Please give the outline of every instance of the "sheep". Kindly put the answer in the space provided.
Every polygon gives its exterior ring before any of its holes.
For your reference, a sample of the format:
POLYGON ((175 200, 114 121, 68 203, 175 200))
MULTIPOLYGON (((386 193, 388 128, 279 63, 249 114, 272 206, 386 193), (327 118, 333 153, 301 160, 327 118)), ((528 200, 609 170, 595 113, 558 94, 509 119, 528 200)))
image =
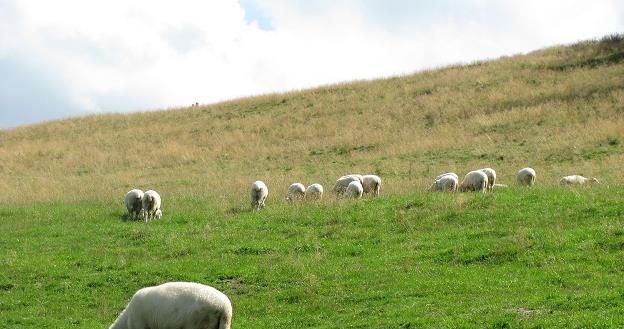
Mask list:
POLYGON ((536 173, 534 169, 528 167, 522 169, 518 171, 517 176, 517 181, 519 185, 526 186, 533 186, 535 183, 536 177, 536 173))
POLYGON ((442 175, 438 176, 432 185, 428 189, 428 191, 450 191, 454 192, 457 191, 458 185, 458 178, 456 174, 450 174, 446 175, 442 175))
POLYGON ((477 171, 472 171, 466 174, 458 189, 460 192, 469 191, 480 191, 484 193, 486 192, 488 184, 488 176, 484 172, 480 170, 475 170, 477 171))
POLYGON ((496 180, 496 173, 494 169, 490 168, 484 168, 480 170, 486 174, 488 178, 488 182, 487 189, 488 191, 492 191, 496 180))
POLYGON ((584 185, 588 183, 591 185, 596 184, 600 184, 600 183, 596 178, 592 177, 593 178, 588 178, 578 175, 572 175, 570 176, 566 176, 564 177, 559 181, 560 185, 570 185, 574 186, 579 185, 584 185))
POLYGON ((144 192, 139 189, 131 189, 125 196, 125 204, 128 211, 128 219, 136 219, 140 216, 143 209, 142 202, 144 196, 144 192))
POLYGON ((149 190, 144 193, 144 196, 142 202, 143 209, 144 213, 143 212, 145 223, 155 218, 159 220, 162 215, 162 211, 159 212, 161 205, 161 198, 157 191, 149 190), (159 214, 157 217, 157 211, 159 214))
POLYGON ((349 184, 354 181, 359 181, 361 184, 363 180, 363 176, 358 174, 353 174, 349 175, 346 175, 339 178, 336 182, 332 190, 334 192, 339 195, 340 195, 344 194, 349 184))
POLYGON ((438 180, 443 177, 446 176, 450 175, 451 176, 455 177, 456 180, 459 180, 459 176, 456 173, 452 172, 448 172, 443 174, 442 174, 436 177, 434 180, 438 180))
POLYGON ((143 329, 148 328, 171 329, 230 329, 232 320, 232 306, 228 297, 217 289, 206 285, 190 282, 169 282, 161 285, 142 288, 135 293, 128 304, 109 329, 143 329))
POLYGON ((321 200, 323 195, 323 186, 320 184, 316 183, 309 186, 308 187, 305 191, 305 200, 321 200))
POLYGON ((305 195, 306 188, 305 187, 302 183, 294 183, 289 186, 289 187, 287 191, 287 195, 286 200, 290 202, 303 199, 305 195))
POLYGON ((268 196, 268 189, 265 183, 261 181, 255 181, 252 185, 250 189, 250 196, 252 209, 257 210, 264 208, 266 200, 268 196))
POLYGON ((163 210, 159 209, 155 212, 155 218, 157 219, 161 219, 162 217, 162 211, 163 210))
POLYGON ((375 175, 363 175, 362 180, 363 192, 369 194, 367 193, 371 193, 375 196, 379 196, 381 185, 381 179, 379 176, 375 175))
POLYGON ((349 197, 352 198, 357 199, 361 198, 363 193, 363 187, 359 180, 355 180, 348 184, 345 194, 349 197))

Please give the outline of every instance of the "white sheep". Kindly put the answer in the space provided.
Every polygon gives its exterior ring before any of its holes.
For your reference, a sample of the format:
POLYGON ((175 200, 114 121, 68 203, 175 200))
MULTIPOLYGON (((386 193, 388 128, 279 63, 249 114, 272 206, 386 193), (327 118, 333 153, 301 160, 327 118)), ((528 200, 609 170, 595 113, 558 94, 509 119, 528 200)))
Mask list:
POLYGON ((304 198, 306 189, 304 185, 301 183, 294 183, 289 186, 289 187, 287 191, 287 195, 286 200, 292 202, 297 200, 301 200, 304 198))
POLYGON ((574 186, 579 185, 584 185, 588 183, 591 185, 596 184, 600 184, 600 183, 596 178, 592 177, 593 178, 588 178, 578 175, 572 175, 570 176, 566 176, 564 177, 559 181, 560 185, 570 185, 574 186))
POLYGON ((456 174, 452 174, 442 175, 438 176, 432 185, 428 189, 428 191, 449 191, 453 192, 457 191, 458 185, 458 178, 456 174))
POLYGON ((535 183, 536 177, 536 173, 534 169, 528 167, 522 169, 518 171, 517 176, 517 181, 519 185, 528 186, 533 186, 535 183))
POLYGON ((141 214, 143 208, 142 201, 144 196, 144 192, 139 189, 131 189, 125 196, 125 204, 128 211, 128 219, 138 219, 141 214))
POLYGON ((362 180, 363 192, 369 194, 367 193, 371 193, 375 196, 379 196, 380 192, 381 184, 381 179, 379 176, 375 175, 363 175, 362 180))
POLYGON ((143 288, 136 292, 128 304, 109 329, 144 329, 148 328, 171 329, 230 329, 232 320, 232 306, 228 297, 217 289, 206 285, 190 282, 170 282, 161 285, 143 288))
POLYGON ((358 199, 362 197, 363 191, 363 187, 360 181, 358 180, 354 180, 356 181, 353 181, 348 185, 345 193, 347 197, 358 199))
POLYGON ((469 191, 480 191, 484 193, 486 192, 488 185, 488 177, 484 172, 480 170, 475 170, 477 171, 472 171, 466 174, 458 189, 460 192, 469 191))
POLYGON ((321 200, 323 195, 323 186, 320 184, 316 183, 309 186, 308 187, 305 191, 305 199, 308 200, 321 200))
POLYGON ((349 184, 354 181, 359 181, 361 185, 363 180, 363 176, 358 174, 352 174, 350 175, 346 175, 339 178, 336 182, 332 190, 334 192, 340 195, 344 194, 349 184))
POLYGON ((437 180, 445 176, 451 176, 455 177, 456 180, 459 180, 459 176, 456 173, 452 172, 448 172, 443 174, 442 174, 436 177, 434 180, 437 180))
POLYGON ((144 194, 142 201, 142 205, 144 213, 144 220, 147 222, 155 218, 159 220, 162 215, 162 211, 158 213, 161 215, 157 217, 157 213, 161 207, 161 197, 157 192, 152 190, 147 190, 144 194))
POLYGON ((486 174, 488 178, 488 182, 487 189, 488 191, 492 191, 496 180, 496 173, 494 169, 490 168, 484 168, 480 170, 486 174))
POLYGON ((250 193, 251 205, 254 210, 260 210, 265 206, 265 202, 268 196, 268 188, 264 182, 260 181, 255 181, 252 185, 250 189, 250 193))

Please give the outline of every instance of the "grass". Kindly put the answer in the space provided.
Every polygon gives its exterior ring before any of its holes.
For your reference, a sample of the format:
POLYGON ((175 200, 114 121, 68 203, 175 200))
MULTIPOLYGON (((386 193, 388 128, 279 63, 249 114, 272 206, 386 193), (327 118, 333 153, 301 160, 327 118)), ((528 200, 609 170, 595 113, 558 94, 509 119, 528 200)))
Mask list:
POLYGON ((138 288, 176 280, 200 281, 217 287, 233 299, 235 328, 433 328, 445 327, 504 328, 543 328, 619 327, 623 326, 624 208, 621 202, 624 192, 620 186, 579 189, 541 187, 530 189, 511 187, 487 195, 475 194, 412 193, 357 202, 338 201, 319 204, 269 207, 260 212, 217 210, 209 199, 177 197, 169 201, 164 219, 147 224, 125 220, 122 204, 101 202, 66 202, 3 208, 0 230, 7 233, 0 237, 0 328, 91 328, 108 326, 138 288))
POLYGON ((217 287, 233 299, 235 328, 545 328, 623 327, 624 213, 621 169, 624 163, 624 38, 615 34, 602 39, 549 48, 526 54, 374 81, 361 81, 296 92, 262 96, 191 108, 125 115, 113 114, 67 119, 0 131, 0 328, 93 328, 109 326, 137 289, 167 281, 197 281, 217 287), (382 197, 354 202, 327 197, 319 204, 287 205, 283 198, 291 182, 322 183, 328 192, 337 177, 349 173, 375 173, 383 178, 382 197), (512 186, 487 195, 422 193, 436 175, 450 170, 460 174, 485 166, 497 169, 498 181, 512 186), (156 189, 163 198, 163 220, 148 224, 124 220, 123 195, 132 188, 156 189), (266 210, 249 212, 248 187, 257 178, 266 181, 270 191, 266 210), (569 189, 555 186, 562 175, 596 176, 605 184, 592 188, 569 189), (525 189, 514 186, 516 170, 529 166, 537 170, 537 188, 525 189))
POLYGON ((620 34, 601 39, 540 50, 532 53, 380 80, 354 82, 289 93, 261 96, 190 108, 124 115, 112 114, 69 119, 0 131, 0 204, 11 205, 42 201, 57 202, 100 200, 115 201, 131 188, 156 189, 163 195, 212 195, 223 210, 240 204, 251 182, 260 179, 266 182, 274 195, 284 194, 287 186, 296 181, 330 187, 337 177, 349 173, 376 173, 384 179, 386 193, 397 194, 425 188, 438 173, 452 171, 465 173, 473 169, 487 166, 496 169, 502 182, 512 182, 518 169, 529 166, 536 169, 540 184, 553 185, 564 175, 582 174, 615 184, 623 183, 619 169, 624 162, 624 62, 624 41, 620 34))

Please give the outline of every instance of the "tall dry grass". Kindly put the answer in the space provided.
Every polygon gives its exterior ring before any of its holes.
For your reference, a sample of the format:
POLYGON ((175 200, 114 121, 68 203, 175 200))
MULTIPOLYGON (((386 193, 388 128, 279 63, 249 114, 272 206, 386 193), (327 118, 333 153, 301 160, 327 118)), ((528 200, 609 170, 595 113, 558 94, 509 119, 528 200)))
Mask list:
POLYGON ((383 193, 393 194, 426 187, 436 174, 451 170, 461 174, 486 165, 497 169, 501 182, 513 183, 518 169, 530 165, 538 171, 538 184, 554 184, 560 176, 577 173, 599 177, 611 184, 620 184, 624 149, 624 41, 618 35, 600 40, 546 49, 529 54, 462 66, 456 66, 388 79, 347 83, 298 92, 247 98, 213 105, 145 113, 99 115, 44 123, 0 132, 0 204, 76 200, 121 200, 125 192, 133 187, 158 189, 163 196, 199 194, 226 209, 247 204, 247 188, 256 178, 266 181, 270 189, 269 203, 282 202, 287 186, 292 182, 321 183, 329 190, 337 177, 347 173, 377 173, 384 179, 383 193))

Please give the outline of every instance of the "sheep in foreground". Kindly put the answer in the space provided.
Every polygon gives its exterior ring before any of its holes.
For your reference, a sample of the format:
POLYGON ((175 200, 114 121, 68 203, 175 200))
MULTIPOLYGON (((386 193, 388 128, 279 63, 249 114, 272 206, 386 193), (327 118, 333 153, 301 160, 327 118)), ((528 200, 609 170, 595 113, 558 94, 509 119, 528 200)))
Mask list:
POLYGON ((252 185, 250 189, 250 193, 251 205, 254 210, 259 210, 264 208, 266 199, 268 196, 268 189, 265 183, 261 181, 255 181, 252 185))
POLYGON ((351 182, 355 181, 359 181, 361 185, 363 180, 363 176, 358 174, 352 174, 350 175, 346 175, 339 178, 336 182, 332 190, 334 192, 340 195, 344 194, 347 189, 347 188, 351 182))
POLYGON ((517 181, 519 185, 526 186, 533 186, 535 183, 536 177, 536 173, 534 169, 528 167, 522 169, 518 171, 517 176, 517 181))
POLYGON ((301 200, 304 198, 306 190, 305 186, 301 183, 294 183, 289 186, 289 187, 287 191, 287 195, 286 200, 292 202, 297 200, 301 200))
POLYGON ((466 174, 464 178, 459 187, 459 192, 470 191, 479 191, 485 193, 487 189, 488 185, 488 178, 486 174, 480 170, 472 171, 466 174))
POLYGON ((128 304, 109 329, 143 329, 148 328, 171 329, 230 329, 232 319, 232 307, 229 298, 217 289, 203 284, 188 282, 170 282, 161 285, 143 288, 137 291, 128 304))
POLYGON ((162 213, 162 211, 159 212, 161 205, 161 197, 157 192, 152 190, 147 190, 144 194, 142 201, 142 205, 144 213, 144 220, 147 222, 155 218, 159 220, 162 213), (161 215, 157 217, 157 211, 161 215))
POLYGON ((381 179, 379 176, 375 175, 364 175, 363 177, 362 175, 362 180, 363 192, 369 194, 367 193, 371 193, 375 196, 379 196, 380 192, 381 184, 381 179))
POLYGON ((449 191, 453 192, 457 191, 458 185, 458 179, 457 175, 452 175, 444 175, 438 176, 432 185, 428 189, 428 191, 449 191))
POLYGON ((144 192, 139 189, 131 189, 125 196, 125 204, 128 211, 128 219, 138 219, 141 214, 143 208, 142 201, 144 196, 144 192))
POLYGON ((600 184, 600 183, 596 178, 592 177, 593 178, 588 178, 578 175, 573 175, 569 176, 566 176, 560 179, 560 185, 572 185, 572 186, 589 184, 591 185, 596 184, 600 184))
POLYGON ((494 169, 490 168, 484 168, 480 170, 486 174, 488 178, 488 182, 487 189, 488 191, 492 191, 496 180, 496 173, 494 169))
POLYGON ((356 180, 349 183, 345 193, 347 197, 357 199, 361 198, 363 193, 363 187, 359 180, 356 180))
POLYGON ((323 186, 320 184, 316 183, 309 186, 308 187, 305 191, 305 200, 321 200, 323 195, 323 186))

